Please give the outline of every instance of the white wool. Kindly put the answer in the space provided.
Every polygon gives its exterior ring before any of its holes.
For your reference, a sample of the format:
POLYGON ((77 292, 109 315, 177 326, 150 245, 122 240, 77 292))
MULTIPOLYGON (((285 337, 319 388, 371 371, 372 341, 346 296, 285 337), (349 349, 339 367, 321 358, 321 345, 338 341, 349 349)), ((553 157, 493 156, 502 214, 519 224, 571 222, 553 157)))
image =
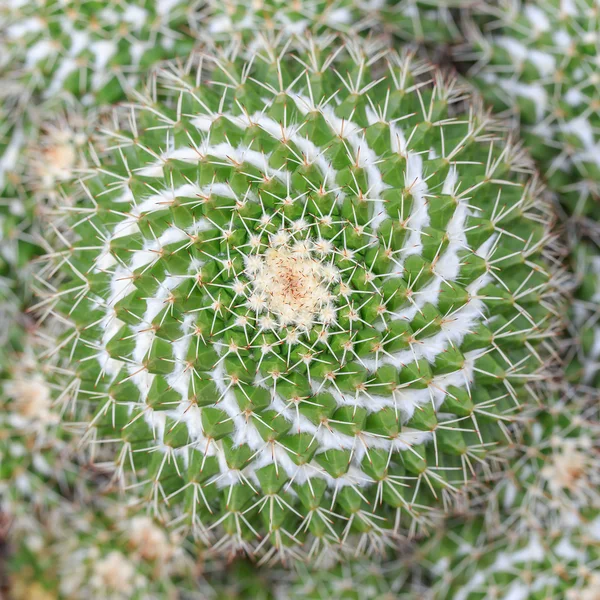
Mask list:
POLYGON ((564 49, 568 48, 571 45, 572 39, 569 33, 563 29, 559 29, 553 33, 553 41, 559 48, 564 49))
POLYGON ((513 60, 519 64, 528 61, 534 65, 542 77, 546 77, 552 74, 556 67, 556 59, 552 54, 529 48, 519 41, 513 38, 503 36, 499 36, 496 40, 497 44, 508 52, 513 60))
POLYGON ((108 71, 107 66, 112 57, 115 55, 118 49, 114 41, 110 40, 97 40, 89 45, 89 50, 94 54, 92 84, 92 89, 98 90, 107 79, 108 75, 108 71))
POLYGON ((544 32, 550 31, 552 27, 549 19, 545 11, 534 5, 527 4, 523 9, 524 14, 530 22, 532 27, 537 31, 544 32))

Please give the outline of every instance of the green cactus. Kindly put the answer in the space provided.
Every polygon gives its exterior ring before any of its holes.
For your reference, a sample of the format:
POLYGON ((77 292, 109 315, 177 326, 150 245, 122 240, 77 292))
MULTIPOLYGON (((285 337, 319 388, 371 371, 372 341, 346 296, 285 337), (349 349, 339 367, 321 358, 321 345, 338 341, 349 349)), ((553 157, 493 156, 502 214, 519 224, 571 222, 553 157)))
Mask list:
POLYGON ((82 401, 96 441, 121 439, 116 468, 126 481, 136 481, 142 504, 157 512, 177 506, 175 522, 224 549, 260 550, 268 557, 302 546, 310 554, 345 545, 357 533, 356 552, 379 546, 380 539, 427 525, 427 511, 446 508, 476 474, 478 465, 492 466, 497 446, 508 440, 510 425, 528 404, 530 385, 540 378, 544 365, 542 342, 553 337, 554 280, 542 256, 549 241, 547 210, 519 149, 503 143, 476 104, 465 114, 456 105, 467 93, 423 63, 367 45, 324 46, 314 41, 299 42, 280 57, 269 47, 249 64, 241 51, 201 56, 198 71, 165 71, 153 99, 140 97, 130 126, 109 136, 113 146, 90 171, 68 211, 71 221, 68 246, 52 254, 64 277, 39 303, 69 326, 58 344, 64 356, 63 372, 72 372, 82 401))
POLYGON ((23 510, 13 516, 10 534, 12 551, 8 561, 8 575, 11 597, 15 600, 80 600, 92 598, 101 598, 109 600, 141 600, 158 599, 205 600, 212 597, 201 592, 196 583, 193 563, 181 547, 181 541, 173 538, 147 517, 128 518, 110 505, 94 509, 64 500, 60 505, 40 513, 23 510))
POLYGON ((545 600, 549 599, 594 600, 600 585, 600 516, 592 522, 575 522, 568 526, 537 528, 489 530, 481 519, 463 523, 451 523, 449 533, 432 543, 425 554, 430 560, 433 584, 426 598, 434 600, 506 600, 510 599, 545 600))
POLYGON ((597 0, 251 0, 74 0, 8 0, 0 9, 0 533, 9 532, 8 555, 0 573, 15 600, 83 599, 182 600, 358 600, 597 600, 600 586, 600 428, 598 416, 600 185, 600 6, 597 0), (525 143, 515 142, 507 125, 486 112, 481 98, 457 79, 414 57, 424 47, 442 61, 456 43, 458 58, 473 62, 469 76, 495 110, 511 116, 525 143), (568 213, 571 275, 565 276, 555 239, 553 195, 568 213), (539 183, 532 154, 551 193, 539 183), (564 307, 567 278, 573 301, 564 307))
POLYGON ((26 231, 27 219, 25 207, 26 202, 25 193, 21 184, 22 166, 19 162, 19 158, 26 143, 26 139, 21 125, 11 123, 3 110, 0 114, 0 276, 7 279, 13 268, 22 269, 26 267, 33 253, 31 250, 32 242, 26 231))
POLYGON ((226 38, 236 33, 251 39, 257 32, 290 35, 301 35, 309 31, 316 33, 332 32, 378 34, 385 32, 410 43, 425 44, 444 44, 456 41, 460 34, 452 9, 470 4, 471 0, 458 3, 454 0, 402 0, 398 2, 389 0, 291 0, 256 0, 249 2, 242 0, 209 0, 205 18, 207 34, 214 38, 226 38))
POLYGON ((582 241, 572 249, 572 263, 576 281, 575 297, 570 310, 571 316, 569 327, 569 337, 566 341, 567 346, 565 375, 576 391, 580 390, 585 395, 597 395, 600 387, 600 328, 597 323, 600 316, 600 259, 597 246, 589 241, 582 241))
POLYGON ((275 589, 277 578, 281 575, 280 571, 271 567, 259 567, 256 563, 244 558, 237 557, 231 562, 207 555, 201 563, 201 570, 197 588, 201 590, 207 600, 243 600, 249 598, 260 600, 276 600, 275 589))
POLYGON ((40 344, 35 326, 26 316, 16 313, 10 325, 8 344, 4 342, 0 355, 0 510, 11 513, 17 507, 24 505, 28 507, 51 507, 61 503, 63 495, 68 496, 73 494, 85 477, 85 471, 80 468, 85 461, 84 455, 77 451, 77 444, 83 431, 74 423, 61 422, 61 410, 66 413, 66 408, 61 402, 60 396, 56 396, 49 380, 50 363, 39 362, 40 344))
POLYGON ((10 354, 30 345, 26 330, 33 325, 31 317, 25 312, 32 303, 34 294, 33 276, 35 260, 51 247, 51 241, 55 235, 60 235, 55 225, 48 227, 46 216, 58 203, 63 207, 64 199, 60 191, 60 182, 74 178, 78 170, 84 167, 82 150, 87 144, 91 134, 88 127, 95 111, 86 111, 89 119, 84 119, 82 112, 74 110, 53 116, 31 109, 26 118, 20 117, 13 121, 7 119, 3 122, 7 136, 0 141, 0 370, 7 368, 12 361, 10 354))
POLYGON ((589 520, 600 514, 600 446, 598 442, 600 431, 596 402, 589 398, 585 400, 570 400, 550 401, 548 408, 539 411, 524 430, 522 437, 515 446, 516 453, 509 462, 505 473, 499 475, 491 498, 485 500, 491 508, 498 507, 513 520, 522 519, 535 520, 540 524, 559 521, 573 514, 580 515, 589 520))
POLYGON ((143 74, 163 60, 187 54, 193 44, 197 3, 178 0, 163 2, 148 0, 129 2, 117 0, 102 2, 95 0, 78 0, 66 3, 59 0, 9 0, 0 7, 0 22, 3 34, 0 38, 0 52, 6 56, 5 83, 0 94, 7 96, 24 109, 33 97, 34 102, 77 99, 88 105, 109 104, 124 98, 124 92, 143 74))
POLYGON ((19 310, 27 306, 31 289, 29 261, 41 252, 39 231, 44 228, 40 216, 52 200, 46 193, 60 194, 55 182, 73 174, 69 172, 77 167, 78 156, 73 147, 85 141, 86 127, 104 104, 125 99, 125 91, 162 60, 188 53, 194 42, 195 21, 198 11, 195 2, 138 2, 82 0, 67 2, 60 0, 10 0, 0 5, 0 73, 3 81, 0 89, 0 226, 0 322, 10 319, 9 305, 16 302, 19 310))
POLYGON ((60 182, 74 179, 78 171, 84 167, 82 151, 87 145, 92 134, 90 124, 100 122, 95 110, 84 110, 71 107, 67 110, 46 113, 35 109, 30 110, 27 117, 8 118, 4 121, 6 136, 0 146, 0 239, 1 243, 0 258, 7 267, 14 270, 13 278, 25 280, 20 271, 27 267, 32 258, 39 254, 40 228, 45 219, 43 214, 60 201, 60 182))
POLYGON ((276 583, 274 596, 276 600, 328 600, 416 600, 422 597, 424 590, 419 586, 409 568, 409 561, 402 559, 396 559, 383 562, 375 561, 352 561, 327 569, 316 569, 301 566, 292 572, 278 574, 281 580, 276 583))
POLYGON ((76 443, 80 438, 76 423, 61 422, 61 413, 67 409, 53 394, 48 375, 50 361, 39 361, 40 342, 49 332, 34 330, 12 336, 21 346, 20 351, 13 349, 0 364, 0 513, 3 518, 3 535, 8 538, 6 564, 2 566, 3 584, 8 583, 10 599, 35 600, 94 598, 180 598, 176 590, 190 589, 189 599, 203 597, 191 595, 196 587, 192 559, 184 548, 184 544, 146 516, 129 518, 126 507, 98 494, 104 474, 100 470, 90 471, 76 443))
POLYGON ((546 400, 547 407, 535 414, 507 459, 506 471, 493 482, 491 492, 482 502, 482 514, 471 514, 449 521, 446 529, 423 545, 414 561, 424 566, 432 583, 426 598, 430 600, 519 600, 545 600, 549 599, 594 600, 600 583, 600 496, 598 492, 600 468, 598 406, 595 400, 581 397, 570 398, 563 381, 560 388, 546 400))
POLYGON ((567 211, 594 229, 599 221, 600 174, 598 126, 600 122, 600 65, 597 59, 600 24, 597 0, 566 2, 559 0, 530 1, 526 0, 498 0, 494 2, 476 4, 473 18, 465 28, 468 41, 466 50, 458 52, 462 59, 477 60, 469 75, 496 109, 516 111, 524 140, 539 163, 553 190, 560 192, 560 199, 567 211))

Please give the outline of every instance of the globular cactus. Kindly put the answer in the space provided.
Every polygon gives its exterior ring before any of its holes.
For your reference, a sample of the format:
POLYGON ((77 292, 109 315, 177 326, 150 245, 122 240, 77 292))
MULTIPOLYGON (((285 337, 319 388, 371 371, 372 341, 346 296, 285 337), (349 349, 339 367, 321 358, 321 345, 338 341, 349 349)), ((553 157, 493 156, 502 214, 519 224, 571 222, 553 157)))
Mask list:
POLYGON ((112 600, 148 600, 152 599, 187 600, 208 600, 211 596, 202 592, 202 588, 197 587, 193 563, 182 548, 180 540, 174 539, 150 519, 143 517, 127 519, 111 506, 89 507, 65 500, 61 504, 42 512, 22 511, 13 516, 10 531, 10 544, 12 548, 7 567, 9 589, 14 600, 75 600, 93 598, 112 600))
POLYGON ((582 240, 573 247, 571 261, 576 283, 573 302, 570 310, 569 335, 565 342, 567 349, 565 356, 565 376, 574 389, 574 393, 597 397, 600 386, 600 327, 598 322, 600 318, 600 257, 597 246, 589 240, 582 240))
POLYGON ((225 38, 238 34, 250 40, 257 32, 290 35, 301 35, 309 31, 314 34, 337 32, 371 35, 386 33, 412 44, 447 44, 460 38, 460 31, 455 21, 454 8, 470 5, 471 0, 460 2, 453 0, 402 0, 398 2, 389 0, 293 0, 289 2, 282 0, 255 0, 248 2, 241 0, 209 0, 204 21, 208 34, 213 38, 225 38))
POLYGON ((279 574, 280 581, 275 584, 274 596, 275 600, 298 600, 302 599, 313 600, 416 600, 423 597, 424 589, 421 585, 417 573, 411 572, 410 561, 399 559, 383 561, 352 561, 327 569, 297 568, 295 572, 279 574))
POLYGON ((197 584, 192 559, 184 548, 184 544, 146 516, 129 517, 126 507, 98 495, 99 485, 104 476, 101 470, 90 471, 77 444, 81 435, 74 423, 61 422, 61 415, 48 376, 48 364, 39 361, 39 341, 47 332, 21 331, 21 349, 7 352, 0 362, 0 513, 2 519, 2 536, 7 555, 1 570, 3 587, 8 586, 9 596, 17 600, 37 600, 93 598, 204 598, 195 592, 197 584), (177 593, 185 589, 191 592, 189 596, 177 593))
POLYGON ((512 599, 542 600, 553 599, 576 600, 595 600, 600 584, 600 516, 591 522, 581 521, 555 527, 489 530, 481 518, 462 523, 449 523, 450 530, 429 546, 428 556, 433 584, 426 598, 430 600, 507 600, 512 599))
POLYGON ((85 128, 104 104, 125 99, 126 90, 164 59, 186 54, 194 44, 195 21, 198 11, 195 2, 139 2, 80 0, 69 2, 65 0, 10 0, 0 5, 0 72, 2 79, 0 92, 0 229, 0 321, 9 319, 8 289, 19 310, 28 305, 30 286, 28 265, 31 259, 41 253, 39 231, 45 227, 40 217, 50 199, 45 192, 59 193, 55 181, 71 176, 79 158, 72 148, 85 140, 85 128))
POLYGON ((514 110, 521 125, 523 138, 555 191, 560 192, 560 199, 567 211, 592 228, 596 228, 600 215, 598 207, 600 174, 598 126, 600 122, 600 64, 598 60, 598 39, 600 35, 599 5, 596 0, 565 2, 561 0, 500 0, 475 6, 473 19, 465 29, 468 40, 465 52, 458 52, 463 58, 476 61, 468 75, 497 110, 514 110))
POLYGON ((88 438, 117 448, 116 473, 145 506, 221 549, 296 556, 349 547, 358 554, 428 523, 428 511, 449 508, 482 467, 491 469, 497 449, 510 438, 510 426, 528 406, 531 389, 544 373, 546 350, 554 335, 556 289, 545 257, 550 239, 547 208, 520 148, 507 144, 468 92, 418 60, 358 43, 322 46, 318 40, 298 40, 284 48, 214 50, 190 61, 186 70, 166 70, 122 117, 123 128, 107 134, 105 153, 89 157, 92 166, 58 218, 66 245, 50 256, 63 280, 49 281, 38 307, 67 328, 55 346, 62 356, 63 387, 77 392, 82 418, 89 423, 88 438))
POLYGON ((0 511, 10 515, 24 505, 30 508, 59 506, 63 496, 71 496, 85 478, 85 472, 77 467, 86 460, 78 460, 84 456, 77 451, 77 444, 82 433, 76 425, 61 421, 61 411, 56 404, 57 396, 49 380, 50 367, 39 361, 40 344, 38 340, 39 333, 34 333, 31 321, 22 315, 13 315, 9 330, 9 339, 0 351, 0 511))
MULTIPOLYGON (((71 108, 51 115, 46 114, 38 125, 28 136, 28 142, 23 151, 22 161, 26 168, 22 176, 22 184, 26 191, 29 202, 37 204, 37 213, 32 220, 38 220, 38 228, 45 220, 45 216, 38 214, 63 201, 60 195, 60 187, 63 182, 72 180, 85 167, 84 152, 92 136, 91 125, 98 125, 98 116, 93 109, 85 110, 71 108)), ((41 237, 38 233, 37 238, 41 237)))
POLYGON ((541 600, 563 598, 569 600, 594 600, 600 586, 600 496, 598 492, 600 463, 598 404, 591 398, 570 398, 567 390, 559 388, 545 400, 547 406, 531 419, 515 449, 516 455, 507 454, 507 470, 492 485, 491 493, 482 501, 480 514, 470 514, 448 521, 446 530, 424 544, 415 560, 427 569, 432 586, 425 597, 432 600, 512 600, 516 599, 541 600))
POLYGON ((0 23, 2 27, 0 38, 0 50, 6 58, 5 81, 1 94, 10 98, 18 107, 26 109, 29 102, 53 102, 57 99, 72 102, 74 98, 88 105, 99 105, 121 100, 126 89, 137 81, 139 76, 166 59, 187 54, 193 44, 193 34, 197 4, 177 0, 165 3, 146 0, 140 2, 81 0, 69 2, 62 0, 7 0, 0 9, 0 23))
POLYGON ((15 600, 102 598, 117 600, 355 599, 498 600, 597 600, 600 584, 600 457, 598 415, 598 268, 599 170, 600 7, 595 0, 399 0, 208 0, 204 3, 144 0, 8 0, 0 11, 0 555, 9 531, 9 555, 0 572, 15 600), (479 95, 413 54, 419 46, 443 60, 461 35, 454 20, 462 11, 468 41, 456 55, 476 62, 469 74, 494 109, 511 114, 552 192, 542 189, 528 153, 484 107, 479 95), (555 243, 553 195, 574 218, 569 220, 575 297, 568 311, 563 305, 564 280, 555 243), (32 286, 40 298, 26 315, 32 286), (566 322, 570 338, 556 341, 566 322), (360 555, 380 552, 375 563, 360 555))
POLYGON ((90 136, 90 123, 97 123, 97 116, 94 110, 85 111, 72 107, 67 111, 48 113, 31 109, 27 117, 12 119, 7 116, 3 124, 6 137, 0 143, 0 240, 1 244, 0 257, 6 270, 10 269, 14 280, 24 280, 23 271, 34 257, 40 254, 39 244, 43 242, 40 232, 46 210, 58 201, 61 182, 73 179, 78 171, 84 167, 82 151, 87 144, 90 136))
POLYGON ((56 203, 64 204, 64 197, 61 193, 60 184, 75 177, 77 172, 85 166, 82 150, 88 143, 90 135, 89 124, 97 121, 94 110, 83 112, 72 108, 67 112, 50 115, 32 108, 25 119, 23 115, 13 119, 8 117, 0 123, 0 128, 6 135, 0 142, 0 370, 10 369, 10 365, 17 366, 13 352, 20 352, 26 349, 31 354, 32 340, 28 330, 34 326, 33 318, 25 312, 32 301, 33 262, 51 248, 52 240, 57 233, 47 222, 45 215, 56 203))
POLYGON ((516 446, 516 455, 511 456, 506 472, 499 476, 494 491, 495 503, 488 498, 487 503, 492 509, 499 508, 514 521, 527 519, 538 524, 559 522, 574 514, 590 519, 600 514, 600 446, 598 442, 600 431, 596 402, 590 398, 569 399, 565 392, 562 400, 549 400, 548 406, 534 415, 516 446))

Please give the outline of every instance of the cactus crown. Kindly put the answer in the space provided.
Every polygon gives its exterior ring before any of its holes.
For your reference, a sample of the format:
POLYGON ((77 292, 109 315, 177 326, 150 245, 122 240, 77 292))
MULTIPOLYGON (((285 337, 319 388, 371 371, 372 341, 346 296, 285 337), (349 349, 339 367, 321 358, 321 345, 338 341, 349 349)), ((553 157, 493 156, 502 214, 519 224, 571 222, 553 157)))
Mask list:
POLYGON ((116 475, 137 484, 142 504, 162 513, 167 498, 175 524, 191 528, 205 540, 218 533, 221 547, 252 550, 258 537, 267 556, 303 544, 311 552, 346 543, 352 534, 361 534, 358 550, 378 546, 380 538, 427 522, 427 511, 448 504, 509 434, 508 427, 528 402, 528 392, 544 363, 542 342, 551 336, 552 280, 542 255, 548 240, 546 208, 518 149, 501 141, 489 119, 459 86, 409 55, 401 56, 369 45, 309 39, 247 52, 238 44, 192 58, 184 69, 167 69, 121 116, 122 128, 106 134, 105 149, 90 155, 90 168, 56 225, 67 245, 50 256, 64 281, 50 284, 40 307, 68 326, 56 352, 63 357, 58 369, 72 378, 60 400, 76 390, 93 439, 120 444, 116 475))

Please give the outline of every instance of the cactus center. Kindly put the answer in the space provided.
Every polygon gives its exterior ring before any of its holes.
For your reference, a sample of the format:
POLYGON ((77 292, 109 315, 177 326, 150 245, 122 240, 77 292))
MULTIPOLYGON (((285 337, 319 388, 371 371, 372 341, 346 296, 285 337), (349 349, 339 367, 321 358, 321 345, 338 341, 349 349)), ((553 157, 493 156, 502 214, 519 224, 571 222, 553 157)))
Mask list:
POLYGON ((292 244, 271 245, 260 255, 251 257, 247 262, 246 273, 253 285, 253 292, 248 301, 250 307, 260 313, 265 312, 271 313, 282 327, 293 325, 308 331, 314 323, 331 323, 335 318, 334 296, 329 286, 338 279, 337 270, 313 255, 311 248, 312 244, 306 240, 292 244))

